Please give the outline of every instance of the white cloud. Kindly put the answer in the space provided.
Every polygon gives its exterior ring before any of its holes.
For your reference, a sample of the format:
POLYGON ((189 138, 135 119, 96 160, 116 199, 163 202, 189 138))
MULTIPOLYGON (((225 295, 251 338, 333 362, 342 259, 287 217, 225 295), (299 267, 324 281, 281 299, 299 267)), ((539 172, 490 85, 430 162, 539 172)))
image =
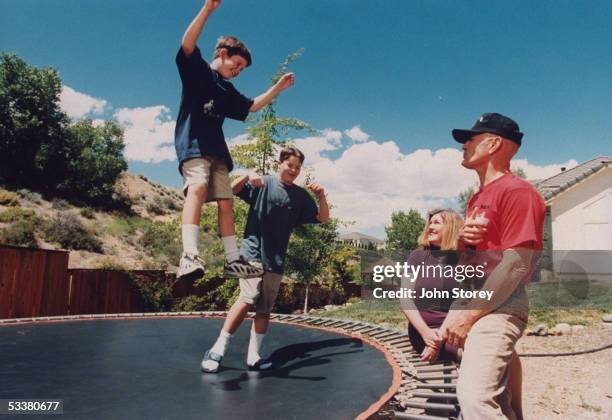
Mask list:
POLYGON ((171 119, 169 107, 161 105, 142 108, 122 108, 116 111, 114 116, 120 124, 124 127, 126 148, 125 155, 128 160, 150 163, 158 163, 165 160, 176 160, 174 144, 174 135, 175 121, 171 119))
POLYGON ((293 141, 298 149, 303 152, 306 158, 305 165, 313 165, 326 159, 321 154, 321 152, 337 150, 341 145, 342 135, 341 131, 329 129, 322 130, 320 135, 305 137, 306 138, 294 139, 293 141))
POLYGON ((90 115, 98 115, 104 112, 107 102, 106 100, 96 98, 77 91, 68 86, 64 85, 60 94, 60 106, 67 114, 71 118, 79 118, 90 115))
MULTIPOLYGON (((321 156, 322 151, 339 149, 340 144, 324 142, 320 136, 294 140, 297 144, 310 146, 305 169, 313 177, 314 181, 323 185, 327 190, 330 203, 334 206, 332 211, 334 216, 344 220, 356 222, 349 230, 376 232, 382 235, 385 224, 389 223, 392 212, 400 210, 407 211, 412 208, 424 214, 433 208, 455 203, 459 193, 477 182, 476 173, 461 167, 462 153, 458 148, 448 148, 435 150, 419 149, 404 154, 393 140, 381 143, 370 141, 349 145, 336 160, 321 156), (309 162, 309 156, 314 156, 313 160, 309 162)), ((557 165, 538 166, 530 163, 525 159, 514 160, 513 166, 524 169, 529 179, 542 178, 559 172, 561 166, 573 167, 575 161, 557 165)), ((298 182, 303 182, 304 172, 298 182)))
POLYGON ((530 180, 542 180, 557 174, 561 172, 562 167, 569 169, 578 165, 577 161, 572 159, 564 163, 541 166, 533 165, 528 162, 527 159, 516 159, 512 161, 512 168, 519 168, 525 171, 526 177, 530 180))
POLYGON ((226 140, 227 143, 229 148, 240 145, 242 145, 250 143, 252 141, 249 138, 248 134, 244 133, 246 134, 241 134, 231 138, 227 139, 226 140))
POLYGON ((344 131, 344 134, 356 142, 365 142, 369 140, 370 136, 361 129, 359 125, 357 125, 349 129, 344 131))

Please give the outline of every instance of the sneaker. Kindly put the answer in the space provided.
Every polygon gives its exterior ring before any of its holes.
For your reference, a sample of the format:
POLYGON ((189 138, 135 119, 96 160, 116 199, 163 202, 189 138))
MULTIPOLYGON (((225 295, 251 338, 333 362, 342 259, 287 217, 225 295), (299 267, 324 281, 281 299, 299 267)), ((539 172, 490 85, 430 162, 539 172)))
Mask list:
POLYGON ((209 350, 205 354, 203 359, 201 363, 201 370, 206 373, 218 373, 220 363, 223 358, 224 357, 209 350))
POLYGON ((240 258, 234 261, 230 262, 226 262, 224 266, 224 274, 229 277, 246 278, 252 278, 259 277, 263 276, 264 272, 263 268, 261 266, 257 266, 247 261, 241 256, 240 258))
POLYGON ((273 367, 273 363, 270 359, 266 358, 260 358, 258 361, 251 365, 247 363, 248 370, 256 371, 260 371, 271 370, 273 367))
POLYGON ((177 274, 177 280, 187 276, 195 278, 203 276, 205 271, 204 269, 203 262, 200 257, 196 254, 188 253, 184 252, 181 257, 177 274))

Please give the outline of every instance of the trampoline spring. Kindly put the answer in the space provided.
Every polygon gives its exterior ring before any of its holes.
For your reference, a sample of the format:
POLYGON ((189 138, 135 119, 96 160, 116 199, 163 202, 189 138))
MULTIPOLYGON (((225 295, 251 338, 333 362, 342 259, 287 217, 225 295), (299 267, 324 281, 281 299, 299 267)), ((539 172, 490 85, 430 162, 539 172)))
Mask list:
POLYGON ((408 337, 400 337, 393 340, 387 341, 386 344, 392 345, 396 345, 402 343, 406 343, 410 344, 408 337))
MULTIPOLYGON (((446 365, 445 362, 439 362, 441 361, 433 362, 421 361, 419 358, 418 361, 414 361, 413 364, 415 367, 422 366, 437 366, 446 365)), ((414 360, 416 359, 412 359, 410 360, 414 360)))
POLYGON ((431 375, 417 375, 417 379, 426 381, 428 380, 449 379, 457 379, 459 374, 455 373, 451 373, 451 374, 431 375))
POLYGON ((412 393, 412 396, 416 398, 436 399, 449 400, 457 400, 457 394, 448 392, 449 393, 439 392, 421 392, 417 391, 412 393))
POLYGON ((367 324, 361 323, 359 323, 355 326, 358 327, 351 330, 354 332, 355 332, 363 330, 367 328, 371 328, 371 326, 367 324))
POLYGON ((404 413, 396 411, 394 411, 394 415, 396 418, 410 420, 448 420, 448 417, 443 417, 435 416, 420 414, 404 413))
POLYGON ((376 327, 367 326, 369 327, 365 329, 359 331, 361 335, 362 334, 366 334, 369 333, 369 332, 374 330, 378 328, 376 327))
POLYGON ((425 383, 417 383, 416 388, 419 389, 439 389, 456 390, 456 384, 441 383, 437 384, 425 383))
POLYGON ((433 372, 448 371, 457 369, 456 366, 452 365, 448 365, 446 366, 435 366, 423 367, 419 369, 416 369, 418 373, 433 372))
POLYGON ((397 334, 392 334, 381 341, 388 342, 399 338, 403 338, 403 337, 397 334))
POLYGON ((457 411, 457 406, 453 404, 433 403, 411 402, 407 402, 402 404, 404 406, 408 408, 416 408, 429 410, 436 411, 453 412, 457 411))

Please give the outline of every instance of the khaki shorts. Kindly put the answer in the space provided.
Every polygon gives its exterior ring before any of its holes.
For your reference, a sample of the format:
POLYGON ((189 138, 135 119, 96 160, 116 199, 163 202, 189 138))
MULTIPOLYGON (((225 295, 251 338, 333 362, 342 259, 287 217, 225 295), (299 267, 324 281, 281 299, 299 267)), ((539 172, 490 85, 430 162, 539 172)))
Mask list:
POLYGON ((214 157, 203 157, 190 159, 182 163, 182 171, 184 182, 183 192, 185 196, 190 185, 204 184, 208 186, 206 202, 215 201, 222 199, 232 199, 233 196, 227 167, 225 163, 222 159, 214 157))
POLYGON ((255 312, 268 314, 272 312, 280 287, 282 276, 283 275, 266 271, 261 278, 239 279, 240 285, 240 292, 239 301, 248 304, 255 305, 255 312))

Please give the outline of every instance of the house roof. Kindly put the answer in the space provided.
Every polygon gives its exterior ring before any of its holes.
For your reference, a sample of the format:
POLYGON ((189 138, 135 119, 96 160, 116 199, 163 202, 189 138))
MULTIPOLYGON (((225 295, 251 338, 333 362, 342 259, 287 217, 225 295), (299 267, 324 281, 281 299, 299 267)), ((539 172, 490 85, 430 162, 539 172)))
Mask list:
POLYGON ((558 174, 541 181, 537 183, 537 186, 540 190, 547 201, 553 198, 560 193, 602 169, 612 165, 612 157, 604 156, 600 156, 580 164, 573 168, 564 171, 558 174))
POLYGON ((345 234, 339 235, 339 239, 342 240, 358 240, 365 241, 363 240, 369 241, 373 243, 380 244, 384 244, 384 241, 375 237, 364 234, 357 232, 351 232, 345 234))

